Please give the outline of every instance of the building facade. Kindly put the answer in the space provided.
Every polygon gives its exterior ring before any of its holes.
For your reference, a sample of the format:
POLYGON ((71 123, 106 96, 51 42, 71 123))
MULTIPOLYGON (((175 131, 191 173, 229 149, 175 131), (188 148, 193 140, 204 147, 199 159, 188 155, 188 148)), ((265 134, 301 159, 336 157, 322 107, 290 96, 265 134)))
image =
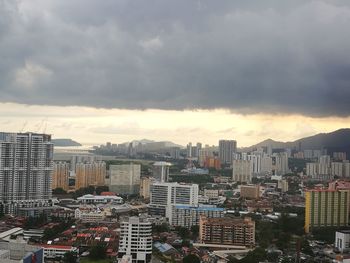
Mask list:
POLYGON ((334 227, 347 226, 349 218, 349 198, 350 190, 309 190, 305 192, 305 232, 308 233, 314 228, 329 227, 334 227))
POLYGON ((141 177, 140 184, 140 197, 144 198, 145 199, 149 199, 150 197, 150 192, 151 186, 155 180, 154 178, 150 177, 141 177))
POLYGON ((253 171, 252 162, 248 160, 233 160, 232 167, 233 165, 233 170, 232 177, 233 181, 237 182, 241 182, 250 183, 252 178, 253 171))
POLYGON ((255 222, 251 218, 247 217, 243 219, 241 218, 231 218, 227 217, 221 218, 208 218, 201 216, 200 221, 199 237, 201 243, 212 244, 234 245, 251 247, 255 245, 255 222))
POLYGON ((240 188, 240 196, 244 198, 253 199, 258 199, 260 196, 260 186, 258 185, 241 185, 240 188))
POLYGON ((173 207, 171 220, 170 225, 176 226, 180 226, 184 227, 191 228, 192 226, 199 225, 200 217, 200 216, 204 216, 208 218, 219 218, 224 217, 225 208, 220 208, 213 206, 205 206, 199 205, 195 206, 185 205, 174 205, 173 207))
POLYGON ((115 165, 110 165, 109 170, 109 187, 110 191, 115 192, 119 194, 138 194, 140 189, 141 164, 135 164, 129 163, 131 164, 115 165))
POLYGON ((153 176, 157 181, 162 182, 167 182, 169 178, 169 168, 171 165, 171 163, 162 161, 160 162, 155 162, 153 165, 153 176))
POLYGON ((55 162, 54 165, 54 169, 52 181, 52 189, 61 188, 66 191, 70 190, 69 189, 69 171, 70 167, 69 163, 65 162, 55 162))
POLYGON ((237 149, 237 142, 234 140, 220 140, 219 143, 219 158, 222 164, 232 164, 233 157, 233 153, 236 153, 237 149))
POLYGON ((75 167, 76 175, 75 188, 76 190, 82 188, 90 186, 101 186, 105 185, 106 169, 106 163, 102 161, 93 161, 95 162, 85 163, 77 163, 75 167))
POLYGON ((151 261, 152 255, 152 224, 145 218, 135 217, 131 217, 126 220, 122 221, 120 226, 121 230, 119 244, 118 258, 121 259, 126 256, 131 257, 133 263, 147 263, 151 261))
POLYGON ((190 205, 198 205, 198 195, 199 189, 197 184, 190 184, 168 183, 163 183, 157 182, 152 184, 151 189, 150 201, 149 208, 149 212, 152 214, 164 216, 169 218, 169 221, 171 221, 172 211, 172 206, 177 204, 190 205))

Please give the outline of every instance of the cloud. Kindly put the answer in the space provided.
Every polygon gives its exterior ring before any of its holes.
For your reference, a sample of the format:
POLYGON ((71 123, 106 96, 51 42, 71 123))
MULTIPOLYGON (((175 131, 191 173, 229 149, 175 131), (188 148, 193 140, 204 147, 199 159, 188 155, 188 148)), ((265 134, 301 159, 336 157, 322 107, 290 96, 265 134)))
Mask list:
POLYGON ((258 113, 286 114, 296 113, 309 116, 350 116, 350 36, 347 31, 350 26, 350 4, 346 1, 338 0, 330 1, 326 0, 310 1, 306 0, 230 1, 172 1, 156 0, 150 5, 147 1, 99 0, 48 0, 23 1, 0 0, 0 102, 14 102, 32 105, 87 106, 99 108, 148 109, 226 109, 245 114, 258 113))

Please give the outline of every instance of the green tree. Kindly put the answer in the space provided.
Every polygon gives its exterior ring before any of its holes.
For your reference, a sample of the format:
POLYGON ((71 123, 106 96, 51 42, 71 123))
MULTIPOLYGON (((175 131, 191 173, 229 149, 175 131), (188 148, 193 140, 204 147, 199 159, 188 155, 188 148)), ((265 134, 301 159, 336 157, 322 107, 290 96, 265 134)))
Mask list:
POLYGON ((177 227, 176 230, 182 239, 186 239, 190 236, 190 232, 188 228, 184 227, 177 227))
POLYGON ((248 252, 247 256, 240 260, 239 262, 242 263, 257 263, 265 260, 267 256, 266 251, 262 248, 258 247, 252 251, 248 252))
POLYGON ((69 251, 70 252, 66 252, 64 255, 63 260, 64 263, 76 263, 77 259, 77 254, 73 252, 69 251))
POLYGON ((52 190, 52 194, 67 194, 67 192, 62 188, 56 188, 52 190))
POLYGON ((95 260, 102 259, 106 258, 106 247, 101 244, 98 244, 92 247, 91 248, 89 252, 90 252, 89 257, 90 259, 95 260))
POLYGON ((191 231, 194 238, 197 238, 199 235, 199 226, 198 225, 194 225, 191 227, 191 231))
POLYGON ((183 263, 200 263, 200 259, 195 255, 194 254, 191 254, 187 255, 187 256, 183 258, 183 263))

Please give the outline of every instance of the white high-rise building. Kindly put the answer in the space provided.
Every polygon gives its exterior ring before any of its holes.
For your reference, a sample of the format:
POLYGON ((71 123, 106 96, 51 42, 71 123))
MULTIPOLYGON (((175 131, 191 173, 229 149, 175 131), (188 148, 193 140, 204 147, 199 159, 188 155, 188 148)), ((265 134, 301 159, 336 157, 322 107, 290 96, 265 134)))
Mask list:
POLYGON ((288 163, 288 155, 286 152, 282 152, 280 153, 274 153, 272 157, 273 159, 273 168, 275 172, 275 175, 283 175, 289 172, 288 163))
POLYGON ((345 160, 344 162, 343 160, 343 177, 350 177, 350 164, 349 160, 345 160))
POLYGON ((247 160, 234 160, 232 166, 233 166, 233 170, 232 177, 233 181, 238 182, 243 182, 250 183, 252 179, 253 170, 253 166, 251 161, 247 160))
POLYGON ((0 133, 0 209, 5 213, 12 214, 31 215, 35 215, 40 211, 44 211, 43 207, 49 208, 52 204, 51 200, 52 192, 53 154, 53 145, 51 142, 51 135, 31 133, 0 133))
POLYGON ((334 176, 343 177, 343 162, 332 162, 331 165, 331 175, 334 176))
POLYGON ((252 163, 252 167, 254 175, 255 174, 260 174, 261 172, 261 155, 259 154, 252 154, 254 155, 249 155, 247 156, 247 160, 251 161, 252 163))
POLYGON ((151 261, 152 255, 152 225, 147 218, 135 217, 131 217, 126 220, 122 220, 120 227, 121 229, 118 254, 118 259, 120 260, 124 257, 131 257, 132 263, 147 263, 151 261))
POLYGON ((331 160, 329 155, 324 155, 319 157, 319 164, 318 173, 321 175, 330 175, 330 172, 331 160))
POLYGON ((318 174, 318 163, 307 163, 306 166, 306 174, 307 176, 312 178, 316 178, 318 174))
POLYGON ((219 158, 222 164, 232 164, 233 158, 233 152, 234 154, 237 150, 237 142, 234 140, 220 140, 219 143, 219 158))
POLYGON ((187 145, 187 158, 191 158, 192 156, 192 144, 190 141, 187 145))
POLYGON ((119 194, 138 194, 140 186, 141 166, 140 164, 135 164, 129 163, 131 164, 117 165, 109 165, 109 186, 110 190, 119 194))
POLYGON ((272 158, 266 154, 264 154, 261 159, 261 173, 266 173, 271 174, 272 172, 272 158))
POLYGON ((160 182, 167 182, 169 178, 169 168, 171 165, 171 163, 162 161, 158 161, 160 162, 155 162, 153 165, 153 178, 160 182))
POLYGON ((197 184, 188 184, 170 183, 166 183, 156 182, 151 185, 151 190, 149 210, 151 214, 156 214, 168 217, 170 220, 172 213, 172 205, 180 204, 189 205, 198 205, 198 196, 199 188, 197 184))

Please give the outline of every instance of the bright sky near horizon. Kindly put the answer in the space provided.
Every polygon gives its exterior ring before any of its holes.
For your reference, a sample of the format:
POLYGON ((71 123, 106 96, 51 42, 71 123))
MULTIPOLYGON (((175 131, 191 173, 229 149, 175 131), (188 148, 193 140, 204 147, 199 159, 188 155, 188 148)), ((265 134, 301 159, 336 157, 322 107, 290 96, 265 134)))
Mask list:
POLYGON ((71 138, 83 144, 103 144, 108 141, 115 143, 120 143, 136 139, 168 140, 185 146, 190 141, 194 143, 200 142, 204 144, 217 145, 219 139, 234 139, 238 141, 238 147, 249 146, 268 138, 283 141, 288 141, 322 132, 330 132, 340 128, 349 127, 350 117, 346 118, 334 117, 314 118, 297 115, 279 115, 257 114, 243 115, 220 109, 216 110, 186 110, 182 111, 158 110, 151 109, 142 111, 138 110, 101 109, 86 107, 30 106, 10 103, 0 103, 0 123, 2 130, 14 132, 23 131, 46 132, 52 134, 54 138, 71 138))

